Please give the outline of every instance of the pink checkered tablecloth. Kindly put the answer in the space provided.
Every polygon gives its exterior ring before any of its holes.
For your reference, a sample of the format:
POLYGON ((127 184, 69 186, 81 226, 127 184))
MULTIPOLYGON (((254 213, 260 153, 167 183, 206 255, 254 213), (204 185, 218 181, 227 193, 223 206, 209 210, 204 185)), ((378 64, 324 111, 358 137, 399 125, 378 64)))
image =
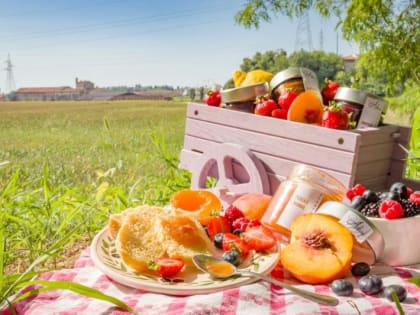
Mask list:
MULTIPOLYGON (((356 288, 352 297, 339 297, 340 303, 335 307, 321 305, 307 300, 277 286, 260 281, 252 284, 209 294, 188 296, 172 296, 147 292, 120 285, 109 278, 94 266, 89 254, 89 250, 85 250, 73 268, 55 271, 42 274, 39 278, 46 280, 67 281, 73 281, 97 289, 106 294, 121 300, 141 314, 151 315, 156 314, 163 315, 167 314, 178 315, 245 314, 249 315, 260 314, 376 314, 380 315, 393 314, 398 314, 398 310, 393 303, 384 298, 381 294, 374 296, 367 296, 356 288)), ((58 291, 44 292, 15 304, 16 314, 36 315, 55 314, 63 315, 82 314, 102 314, 115 315, 128 313, 109 303, 85 297, 69 291, 58 291)), ((413 284, 406 281, 409 277, 420 277, 420 265, 405 267, 391 267, 383 265, 374 265, 372 272, 381 276, 385 285, 398 284, 404 285, 408 292, 408 297, 402 304, 405 314, 420 314, 420 289, 413 284)), ((304 288, 325 294, 333 294, 327 285, 299 285, 304 288)), ((278 265, 272 272, 273 276, 292 282, 291 276, 278 265)), ((0 314, 4 315, 10 314, 8 310, 2 310, 0 314)), ((352 279, 355 285, 357 279, 352 279)))

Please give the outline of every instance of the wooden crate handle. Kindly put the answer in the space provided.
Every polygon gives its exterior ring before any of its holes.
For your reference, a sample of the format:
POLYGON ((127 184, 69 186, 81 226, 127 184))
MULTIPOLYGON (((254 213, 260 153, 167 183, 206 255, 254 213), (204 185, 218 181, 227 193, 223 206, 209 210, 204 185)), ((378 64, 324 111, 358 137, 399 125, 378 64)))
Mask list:
POLYGON ((196 169, 197 171, 192 173, 191 185, 192 189, 206 189, 206 182, 210 174, 217 176, 217 180, 216 187, 212 190, 218 190, 224 194, 230 193, 238 195, 250 192, 258 192, 268 194, 270 193, 270 186, 267 174, 262 163, 252 152, 241 145, 233 143, 222 143, 220 144, 215 144, 202 155, 196 169), (245 177, 249 179, 247 182, 240 179, 245 177))

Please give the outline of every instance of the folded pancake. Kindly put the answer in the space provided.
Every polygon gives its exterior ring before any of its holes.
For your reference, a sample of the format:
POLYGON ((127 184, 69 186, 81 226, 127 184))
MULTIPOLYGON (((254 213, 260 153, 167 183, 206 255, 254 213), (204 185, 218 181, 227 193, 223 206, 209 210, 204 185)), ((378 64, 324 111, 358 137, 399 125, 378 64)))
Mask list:
POLYGON ((207 236, 203 228, 194 217, 178 214, 163 209, 158 207, 144 206, 126 210, 120 215, 112 215, 109 224, 111 236, 116 232, 116 248, 123 262, 129 267, 141 273, 148 273, 148 263, 155 260, 160 257, 179 258, 183 259, 186 264, 192 266, 192 257, 196 254, 211 254, 215 251, 212 243, 207 236))

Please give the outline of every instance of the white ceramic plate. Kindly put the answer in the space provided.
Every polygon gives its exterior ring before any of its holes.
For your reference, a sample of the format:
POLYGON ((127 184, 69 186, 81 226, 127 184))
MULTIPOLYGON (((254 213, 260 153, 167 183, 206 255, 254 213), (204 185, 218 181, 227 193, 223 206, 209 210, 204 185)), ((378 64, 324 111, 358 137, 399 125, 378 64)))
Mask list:
MULTIPOLYGON (((209 293, 236 287, 258 281, 258 278, 243 277, 239 277, 222 280, 216 280, 211 278, 208 274, 199 272, 196 268, 184 271, 175 278, 170 281, 153 276, 140 274, 124 265, 117 252, 114 241, 109 234, 107 227, 96 235, 91 245, 91 257, 97 267, 105 274, 118 283, 131 287, 141 289, 146 291, 171 295, 180 295, 180 296, 209 293)), ((244 268, 258 273, 267 274, 276 266, 279 256, 278 252, 270 254, 254 254, 248 265, 244 268)))

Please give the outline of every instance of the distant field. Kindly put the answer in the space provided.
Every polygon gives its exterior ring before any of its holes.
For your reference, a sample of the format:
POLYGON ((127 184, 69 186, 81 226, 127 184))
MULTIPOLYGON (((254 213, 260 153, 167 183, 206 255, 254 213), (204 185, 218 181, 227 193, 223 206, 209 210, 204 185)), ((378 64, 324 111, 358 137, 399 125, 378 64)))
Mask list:
POLYGON ((185 117, 185 103, 177 102, 136 101, 92 102, 14 102, 0 103, 0 162, 6 160, 11 163, 0 171, 0 188, 16 169, 21 169, 23 178, 35 183, 42 172, 44 163, 48 163, 51 185, 63 184, 74 187, 89 185, 96 180, 99 173, 114 168, 113 181, 128 187, 137 180, 151 176, 158 176, 165 171, 165 165, 151 139, 152 134, 166 137, 166 149, 172 154, 177 154, 182 147, 185 117))

